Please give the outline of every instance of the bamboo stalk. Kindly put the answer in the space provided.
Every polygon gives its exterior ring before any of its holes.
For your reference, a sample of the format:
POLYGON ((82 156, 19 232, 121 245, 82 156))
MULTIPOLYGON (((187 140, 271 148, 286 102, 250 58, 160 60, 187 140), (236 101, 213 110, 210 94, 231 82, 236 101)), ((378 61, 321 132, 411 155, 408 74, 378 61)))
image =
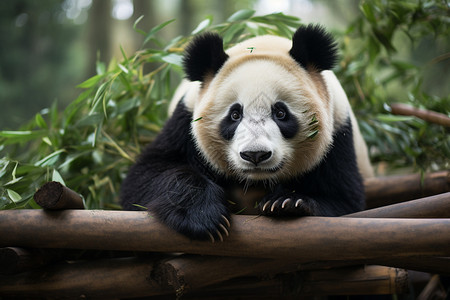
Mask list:
POLYGON ((450 171, 441 171, 438 172, 427 174, 422 179, 420 174, 402 175, 368 178, 364 181, 366 196, 367 208, 374 208, 429 196, 447 192, 450 192, 450 171))
POLYGON ((34 194, 34 198, 35 202, 43 208, 52 210, 65 209, 84 209, 84 205, 82 197, 78 194, 72 190, 64 186, 58 182, 52 181, 45 184, 34 194))
POLYGON ((286 220, 281 220, 264 217, 246 216, 233 216, 230 236, 222 243, 215 243, 192 241, 168 228, 146 212, 66 210, 61 211, 19 210, 11 211, 0 211, 0 247, 14 245, 23 247, 52 248, 95 249, 191 253, 211 255, 291 259, 301 261, 328 260, 346 260, 369 259, 384 257, 435 256, 450 256, 450 219, 383 219, 308 217, 286 220))

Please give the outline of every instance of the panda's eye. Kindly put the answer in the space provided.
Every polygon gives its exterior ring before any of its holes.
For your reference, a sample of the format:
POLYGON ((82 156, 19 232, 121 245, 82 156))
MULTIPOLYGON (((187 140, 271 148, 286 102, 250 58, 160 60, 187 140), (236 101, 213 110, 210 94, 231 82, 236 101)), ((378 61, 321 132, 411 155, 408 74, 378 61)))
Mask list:
POLYGON ((282 109, 278 109, 277 111, 276 109, 275 116, 278 120, 283 120, 286 116, 286 112, 282 109))
POLYGON ((241 113, 239 111, 235 110, 233 111, 232 111, 230 116, 233 121, 239 121, 241 118, 241 113))

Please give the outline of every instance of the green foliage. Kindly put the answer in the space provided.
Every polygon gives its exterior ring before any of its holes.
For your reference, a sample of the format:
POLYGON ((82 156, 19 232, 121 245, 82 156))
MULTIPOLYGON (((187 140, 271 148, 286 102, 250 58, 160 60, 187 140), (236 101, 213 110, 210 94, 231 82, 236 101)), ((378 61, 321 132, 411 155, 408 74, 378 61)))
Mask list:
MULTIPOLYGON (((226 47, 253 36, 265 34, 274 34, 290 38, 300 20, 280 13, 254 17, 254 10, 241 10, 232 15, 222 24, 214 25, 211 17, 206 18, 187 36, 179 36, 169 41, 162 41, 158 33, 175 20, 170 20, 148 31, 139 29, 139 18, 134 25, 134 29, 145 37, 142 49, 129 56, 121 48, 123 56, 120 62, 112 61, 108 66, 99 62, 97 66, 97 74, 78 85, 84 91, 60 113, 56 102, 49 108, 41 111, 29 122, 16 131, 0 131, 0 208, 7 209, 29 207, 36 208, 37 204, 32 200, 32 196, 38 187, 48 180, 60 181, 83 195, 88 208, 118 208, 118 197, 120 184, 130 166, 143 147, 156 136, 165 120, 168 103, 182 75, 181 64, 183 50, 193 35, 206 31, 216 31, 223 37, 226 47)), ((439 39, 448 38, 448 9, 443 2, 429 0, 420 2, 380 0, 361 2, 361 15, 341 37, 342 61, 337 70, 353 105, 375 162, 386 161, 392 166, 416 166, 424 170, 449 168, 450 148, 447 129, 410 117, 398 117, 390 115, 386 108, 390 102, 402 101, 448 114, 450 110, 448 93, 443 97, 432 96, 423 90, 423 66, 418 66, 410 59, 414 53, 399 53, 397 44, 400 33, 409 38, 410 44, 407 48, 413 49, 415 43, 431 35, 439 39), (401 86, 395 91, 392 86, 401 86)), ((434 59, 434 63, 438 64, 446 60, 434 59)))
POLYGON ((179 36, 167 42, 159 39, 158 33, 175 20, 171 20, 153 28, 147 32, 138 28, 140 19, 135 22, 134 29, 145 37, 143 48, 129 57, 122 49, 123 58, 120 62, 112 61, 108 66, 99 62, 97 66, 97 74, 77 86, 85 91, 60 113, 56 102, 51 108, 40 111, 32 120, 17 131, 0 131, 0 140, 2 156, 0 160, 0 208, 7 209, 30 207, 38 207, 32 197, 37 188, 47 181, 52 180, 62 181, 71 188, 84 196, 88 208, 118 208, 118 197, 120 184, 126 173, 143 146, 152 140, 160 130, 166 116, 167 106, 175 87, 182 75, 181 67, 183 50, 193 35, 208 30, 215 30, 223 36, 227 46, 249 37, 262 34, 273 34, 290 36, 299 23, 299 19, 281 14, 274 14, 253 18, 254 10, 244 10, 233 14, 224 24, 214 25, 211 18, 202 21, 189 36, 179 36), (145 47, 151 42, 155 45, 163 45, 158 49, 145 47))
POLYGON ((450 103, 448 73, 450 23, 449 14, 450 10, 446 1, 432 0, 416 1, 373 0, 361 2, 360 7, 361 14, 351 25, 342 37, 341 49, 342 53, 342 60, 336 72, 354 107, 364 136, 370 148, 372 162, 387 162, 390 168, 401 167, 412 167, 422 171, 450 168, 450 148, 449 129, 438 125, 428 123, 414 117, 402 117, 390 115, 389 104, 397 102, 404 102, 417 107, 437 111, 448 115, 450 111, 450 103), (429 77, 433 78, 434 86, 423 84, 429 77), (436 57, 426 56, 431 52, 437 52, 436 57), (422 51, 425 43, 428 51, 422 51))

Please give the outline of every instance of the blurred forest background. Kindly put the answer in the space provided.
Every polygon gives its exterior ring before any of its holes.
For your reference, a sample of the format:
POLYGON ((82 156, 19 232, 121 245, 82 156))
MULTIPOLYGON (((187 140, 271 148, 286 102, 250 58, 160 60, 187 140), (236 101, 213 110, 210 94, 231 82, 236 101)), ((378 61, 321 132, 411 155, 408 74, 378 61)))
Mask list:
MULTIPOLYGON (((0 110, 0 129, 16 129, 39 110, 50 106, 53 101, 57 100, 63 108, 81 92, 75 88, 77 84, 96 74, 96 61, 109 62, 112 57, 121 58, 120 46, 129 54, 140 48, 144 37, 132 30, 133 24, 140 16, 144 16, 139 25, 144 31, 175 17, 175 22, 162 33, 168 38, 187 34, 207 15, 213 16, 215 24, 222 22, 234 12, 240 9, 249 8, 255 9, 257 15, 279 12, 299 17, 304 23, 312 22, 320 23, 334 30, 345 30, 360 14, 360 0, 340 0, 336 1, 316 0, 212 0, 208 1, 196 0, 105 0, 101 1, 83 0, 1 0, 0 5, 0 102, 5 109, 0 110)), ((406 56, 404 60, 410 60, 420 67, 428 64, 438 56, 448 52, 449 41, 436 40, 430 35, 414 42, 414 46, 402 36, 397 37, 399 41, 398 54, 406 56)), ((431 94, 446 96, 450 93, 448 56, 446 64, 437 64, 425 69, 425 89, 431 94)), ((423 1, 432 4, 436 1, 423 1)), ((449 5, 442 1, 444 7, 449 5)), ((405 1, 413 3, 419 1, 405 1)))
POLYGON ((88 208, 120 208, 117 204, 121 181, 141 149, 157 135, 165 121, 167 106, 176 85, 182 77, 181 62, 183 49, 195 34, 212 29, 223 36, 225 48, 254 35, 273 34, 290 37, 300 23, 321 23, 333 33, 338 42, 341 56, 335 71, 348 95, 369 148, 371 159, 376 167, 377 174, 423 172, 450 169, 450 127, 431 123, 415 117, 391 115, 391 104, 399 102, 450 116, 450 6, 447 0, 227 0, 133 0, 0 0, 0 102, 3 107, 0 112, 0 209, 31 207, 38 208, 32 197, 37 188, 49 180, 60 181, 84 196, 88 208))

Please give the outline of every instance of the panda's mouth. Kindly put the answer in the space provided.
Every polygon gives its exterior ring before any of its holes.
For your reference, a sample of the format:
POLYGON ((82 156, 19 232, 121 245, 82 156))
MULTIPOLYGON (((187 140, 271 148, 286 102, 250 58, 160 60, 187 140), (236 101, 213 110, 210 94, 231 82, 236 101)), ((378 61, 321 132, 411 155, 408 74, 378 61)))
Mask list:
POLYGON ((244 174, 272 174, 277 172, 283 168, 284 164, 282 161, 280 164, 274 167, 269 168, 255 167, 251 168, 247 168, 242 170, 244 174))

